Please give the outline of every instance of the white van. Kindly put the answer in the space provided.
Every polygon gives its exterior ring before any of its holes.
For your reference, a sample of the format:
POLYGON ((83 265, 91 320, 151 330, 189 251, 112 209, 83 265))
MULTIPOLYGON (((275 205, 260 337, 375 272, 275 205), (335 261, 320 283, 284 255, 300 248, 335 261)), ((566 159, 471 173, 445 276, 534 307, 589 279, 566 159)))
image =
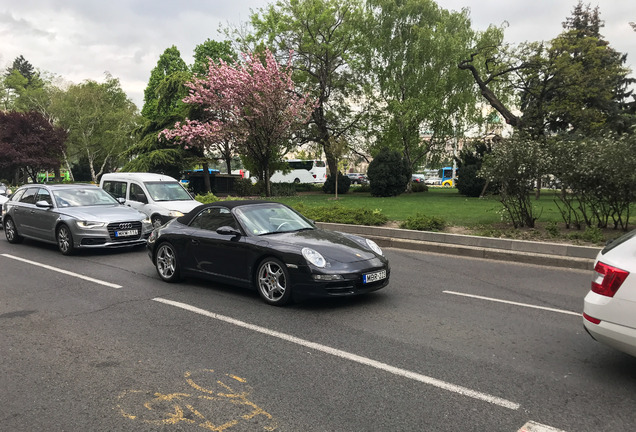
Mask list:
POLYGON ((100 181, 100 186, 116 198, 125 200, 124 204, 134 208, 148 216, 156 228, 173 218, 181 216, 201 204, 192 197, 176 179, 165 175, 149 173, 122 172, 104 174, 100 181))

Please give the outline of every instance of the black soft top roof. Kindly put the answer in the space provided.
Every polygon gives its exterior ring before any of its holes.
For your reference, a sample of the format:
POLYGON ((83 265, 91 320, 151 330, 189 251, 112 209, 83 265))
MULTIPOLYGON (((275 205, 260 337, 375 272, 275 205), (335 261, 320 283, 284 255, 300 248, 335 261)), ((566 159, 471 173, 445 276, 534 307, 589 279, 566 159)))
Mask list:
POLYGON ((207 208, 214 207, 223 207, 229 209, 230 211, 234 208, 242 206, 252 205, 257 204, 277 204, 284 205, 277 202, 272 201, 260 200, 229 200, 227 201, 219 201, 211 203, 201 205, 195 208, 188 213, 178 218, 179 222, 187 226, 193 218, 203 210, 207 208))

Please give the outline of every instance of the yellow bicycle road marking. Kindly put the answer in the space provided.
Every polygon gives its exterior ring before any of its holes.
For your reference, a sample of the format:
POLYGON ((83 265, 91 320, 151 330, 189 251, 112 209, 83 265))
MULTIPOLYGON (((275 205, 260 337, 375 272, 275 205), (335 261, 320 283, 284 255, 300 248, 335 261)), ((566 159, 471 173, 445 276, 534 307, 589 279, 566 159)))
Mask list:
POLYGON ((204 374, 206 378, 215 372, 211 369, 205 369, 192 373, 187 371, 184 375, 186 382, 196 393, 175 392, 171 393, 152 392, 140 390, 129 390, 122 392, 119 396, 118 407, 122 416, 128 419, 158 426, 167 425, 175 425, 181 422, 192 424, 214 432, 222 432, 235 426, 253 419, 258 416, 265 417, 267 424, 261 426, 263 430, 270 431, 276 430, 278 426, 272 415, 247 398, 252 390, 246 385, 247 381, 235 375, 225 374, 223 380, 216 380, 212 383, 217 390, 205 387, 195 381, 194 375, 200 375, 204 374), (227 419, 216 425, 201 412, 202 408, 211 408, 210 404, 225 404, 220 407, 234 406, 238 412, 233 413, 221 410, 212 410, 213 414, 220 416, 236 416, 232 419, 227 419), (151 398, 128 408, 124 406, 124 401, 152 394, 151 398), (131 407, 134 413, 135 405, 143 414, 134 414, 129 411, 131 407), (240 413, 241 407, 247 408, 248 412, 240 413), (238 389, 233 388, 234 383, 244 388, 238 389))

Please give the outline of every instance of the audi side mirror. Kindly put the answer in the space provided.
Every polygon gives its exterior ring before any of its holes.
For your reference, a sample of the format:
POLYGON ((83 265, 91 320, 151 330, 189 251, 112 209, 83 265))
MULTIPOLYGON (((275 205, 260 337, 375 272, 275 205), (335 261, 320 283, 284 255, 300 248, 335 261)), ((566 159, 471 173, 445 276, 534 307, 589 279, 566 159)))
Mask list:
POLYGON ((53 206, 52 204, 44 200, 40 200, 42 201, 38 201, 35 203, 36 207, 41 208, 52 208, 53 206))

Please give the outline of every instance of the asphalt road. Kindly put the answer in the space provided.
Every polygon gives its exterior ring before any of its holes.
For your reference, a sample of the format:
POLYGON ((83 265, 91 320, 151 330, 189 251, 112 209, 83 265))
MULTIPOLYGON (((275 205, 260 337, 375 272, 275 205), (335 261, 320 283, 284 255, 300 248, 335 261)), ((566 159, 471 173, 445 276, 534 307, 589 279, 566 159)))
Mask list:
POLYGON ((310 431, 517 431, 522 430, 607 431, 632 430, 636 420, 636 359, 594 342, 584 331, 579 313, 590 282, 590 272, 386 249, 393 268, 390 287, 366 297, 308 302, 281 309, 265 305, 254 292, 192 280, 173 285, 160 281, 144 249, 90 252, 71 257, 61 256, 55 247, 27 241, 19 245, 9 245, 2 234, 0 246, 0 430, 15 431, 310 431))

